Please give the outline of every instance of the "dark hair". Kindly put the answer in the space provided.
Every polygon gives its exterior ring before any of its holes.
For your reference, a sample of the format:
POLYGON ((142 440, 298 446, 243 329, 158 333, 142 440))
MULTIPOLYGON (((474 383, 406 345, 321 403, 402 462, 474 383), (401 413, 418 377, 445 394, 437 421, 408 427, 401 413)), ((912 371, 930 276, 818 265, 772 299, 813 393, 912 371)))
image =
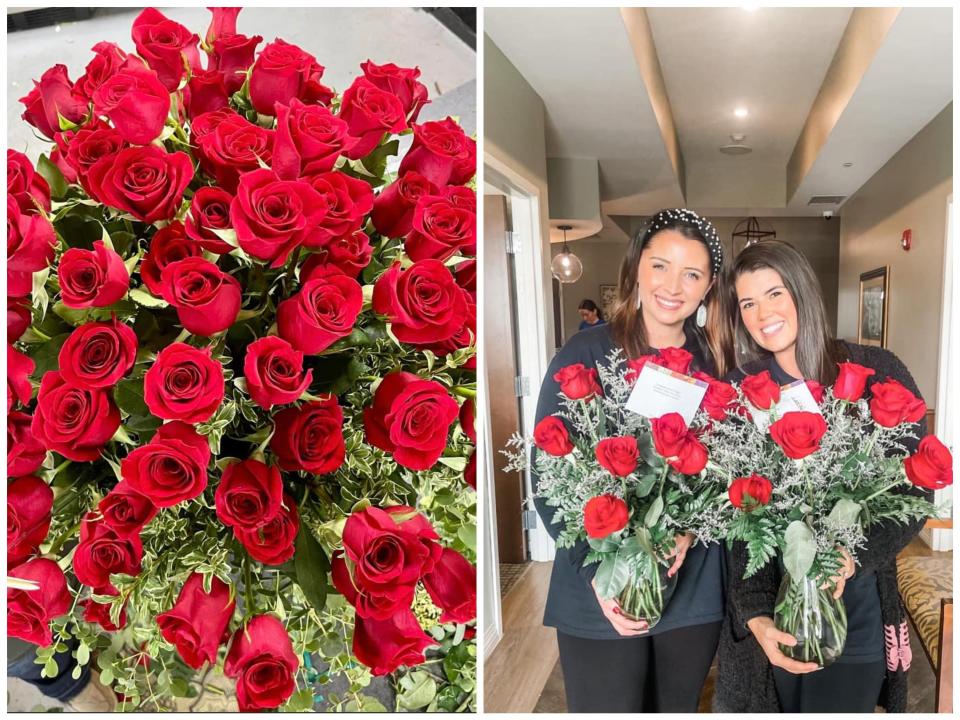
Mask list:
MULTIPOLYGON (((665 230, 674 230, 687 238, 700 241, 708 252, 711 277, 715 279, 723 263, 716 232, 709 223, 690 211, 662 210, 652 217, 646 228, 633 238, 621 263, 617 299, 609 321, 613 339, 623 348, 630 359, 648 353, 649 347, 647 334, 642 315, 636 304, 637 290, 637 271, 642 253, 655 235, 665 230)), ((723 349, 732 345, 732 341, 723 337, 729 327, 718 304, 719 294, 714 286, 708 293, 705 301, 708 313, 707 328, 698 328, 693 315, 684 320, 684 333, 695 336, 705 356, 713 356, 717 374, 722 375, 728 370, 723 349)))
POLYGON ((773 270, 779 274, 796 307, 797 315, 797 335, 795 349, 797 364, 804 378, 816 380, 825 385, 833 385, 837 376, 837 362, 843 360, 844 353, 840 344, 831 336, 819 281, 806 257, 787 242, 775 240, 765 240, 746 247, 737 257, 724 283, 730 323, 736 343, 738 366, 742 366, 750 361, 769 356, 770 353, 757 344, 743 325, 736 294, 735 282, 742 274, 766 268, 773 270))
POLYGON ((591 299, 587 298, 587 299, 582 300, 578 307, 578 310, 588 310, 596 313, 599 320, 604 320, 602 309, 596 305, 596 303, 591 299))

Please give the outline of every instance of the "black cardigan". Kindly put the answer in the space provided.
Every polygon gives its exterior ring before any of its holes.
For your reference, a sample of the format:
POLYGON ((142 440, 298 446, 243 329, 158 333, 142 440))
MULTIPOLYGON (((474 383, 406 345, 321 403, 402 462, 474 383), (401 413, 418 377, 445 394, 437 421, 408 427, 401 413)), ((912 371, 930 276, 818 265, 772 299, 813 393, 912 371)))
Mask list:
MULTIPOLYGON (((736 541, 728 554, 728 588, 727 609, 718 650, 718 675, 713 704, 714 712, 780 712, 771 665, 746 624, 749 619, 762 615, 771 616, 781 577, 778 563, 771 562, 748 580, 743 579, 747 558, 744 544, 736 541)), ((857 553, 859 568, 875 570, 884 625, 900 626, 906 619, 897 584, 896 556, 922 529, 924 521, 918 520, 905 524, 883 522, 873 525, 867 534, 867 545, 857 553)), ((919 389, 904 364, 891 352, 881 348, 844 343, 849 361, 874 369, 877 373, 871 377, 865 397, 870 398, 870 388, 875 383, 894 378, 920 398, 919 389)), ((887 671, 879 702, 889 712, 905 712, 907 697, 907 678, 899 664, 896 671, 887 671)), ((905 438, 903 443, 911 454, 916 451, 919 439, 905 438)), ((931 499, 933 492, 910 487, 904 491, 931 499)), ((926 419, 918 423, 920 438, 927 434, 926 419)))

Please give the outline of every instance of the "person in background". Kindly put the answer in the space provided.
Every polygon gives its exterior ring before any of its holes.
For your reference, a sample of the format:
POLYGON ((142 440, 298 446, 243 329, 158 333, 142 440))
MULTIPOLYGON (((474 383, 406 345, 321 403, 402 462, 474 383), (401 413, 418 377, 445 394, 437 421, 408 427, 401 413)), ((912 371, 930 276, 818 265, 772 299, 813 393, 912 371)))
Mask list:
POLYGON ((578 308, 578 312, 582 320, 577 330, 580 331, 593 327, 606 324, 602 311, 593 300, 588 298, 581 301, 578 308))

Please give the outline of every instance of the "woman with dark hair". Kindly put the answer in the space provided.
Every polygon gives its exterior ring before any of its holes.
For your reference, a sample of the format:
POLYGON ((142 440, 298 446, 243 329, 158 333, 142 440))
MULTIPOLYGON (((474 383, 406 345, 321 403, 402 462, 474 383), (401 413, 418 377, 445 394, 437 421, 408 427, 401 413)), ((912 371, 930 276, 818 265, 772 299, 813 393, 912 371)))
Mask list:
MULTIPOLYGON (((873 712, 880 703, 890 712, 904 712, 906 704, 906 669, 900 662, 900 648, 906 641, 906 619, 897 588, 896 556, 923 527, 920 520, 907 524, 881 523, 870 528, 856 565, 849 559, 840 577, 831 579, 844 600, 848 619, 847 643, 838 661, 823 669, 785 657, 778 645, 795 645, 795 638, 776 629, 772 617, 782 571, 775 561, 745 581, 746 553, 743 543, 734 543, 729 555, 728 602, 718 653, 719 671, 713 709, 718 712, 873 712)), ((793 247, 781 241, 762 241, 743 250, 722 282, 721 301, 727 308, 728 334, 734 334, 739 367, 726 378, 737 383, 746 376, 767 370, 781 386, 802 378, 832 386, 838 375, 838 363, 848 361, 876 370, 869 384, 895 379, 919 397, 919 391, 905 365, 890 351, 832 339, 819 284, 807 259, 793 247)), ((905 436, 901 442, 913 454, 919 440, 905 436)), ((924 420, 917 427, 920 438, 927 432, 924 420)), ((735 349, 730 345, 726 358, 732 359, 735 349)), ((916 487, 905 492, 924 493, 916 487)))
MULTIPOLYGON (((693 546, 693 535, 677 535, 669 573, 679 575, 676 590, 659 623, 652 629, 621 614, 617 600, 601 599, 592 584, 597 565, 582 565, 589 547, 585 542, 556 551, 543 624, 556 627, 568 707, 571 712, 696 712, 701 689, 716 649, 724 608, 722 555, 719 546, 693 546)), ((714 227, 690 210, 662 210, 652 217, 645 231, 634 238, 621 265, 617 302, 609 323, 577 333, 554 357, 541 387, 536 417, 538 421, 559 411, 559 384, 553 376, 563 367, 581 362, 588 368, 607 364, 609 352, 620 347, 630 359, 668 347, 682 347, 694 356, 693 369, 717 372, 717 350, 729 344, 716 334, 725 327, 715 305, 714 281, 722 266, 722 247, 714 227)), ((535 506, 554 539, 563 527, 553 522, 554 510, 538 497, 535 506)))
POLYGON ((578 312, 581 318, 581 322, 577 330, 580 331, 599 325, 605 324, 606 321, 601 310, 592 299, 587 298, 581 301, 578 308, 578 312))

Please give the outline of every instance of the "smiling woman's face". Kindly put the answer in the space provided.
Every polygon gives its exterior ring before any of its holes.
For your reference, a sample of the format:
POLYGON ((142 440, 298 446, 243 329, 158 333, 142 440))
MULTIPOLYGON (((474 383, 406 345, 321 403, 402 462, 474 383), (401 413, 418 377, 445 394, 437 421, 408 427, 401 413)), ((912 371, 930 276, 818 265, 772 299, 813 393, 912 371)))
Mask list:
POLYGON ((774 354, 778 354, 790 349, 795 345, 798 331, 796 304, 785 286, 779 273, 770 268, 761 268, 754 271, 741 274, 736 280, 735 285, 739 309, 744 325, 751 336, 759 346, 774 354))
POLYGON ((710 258, 706 247, 701 241, 687 237, 675 230, 667 229, 659 232, 651 238, 641 255, 637 273, 637 279, 645 324, 650 328, 654 323, 666 328, 675 328, 694 313, 710 287, 710 258))

